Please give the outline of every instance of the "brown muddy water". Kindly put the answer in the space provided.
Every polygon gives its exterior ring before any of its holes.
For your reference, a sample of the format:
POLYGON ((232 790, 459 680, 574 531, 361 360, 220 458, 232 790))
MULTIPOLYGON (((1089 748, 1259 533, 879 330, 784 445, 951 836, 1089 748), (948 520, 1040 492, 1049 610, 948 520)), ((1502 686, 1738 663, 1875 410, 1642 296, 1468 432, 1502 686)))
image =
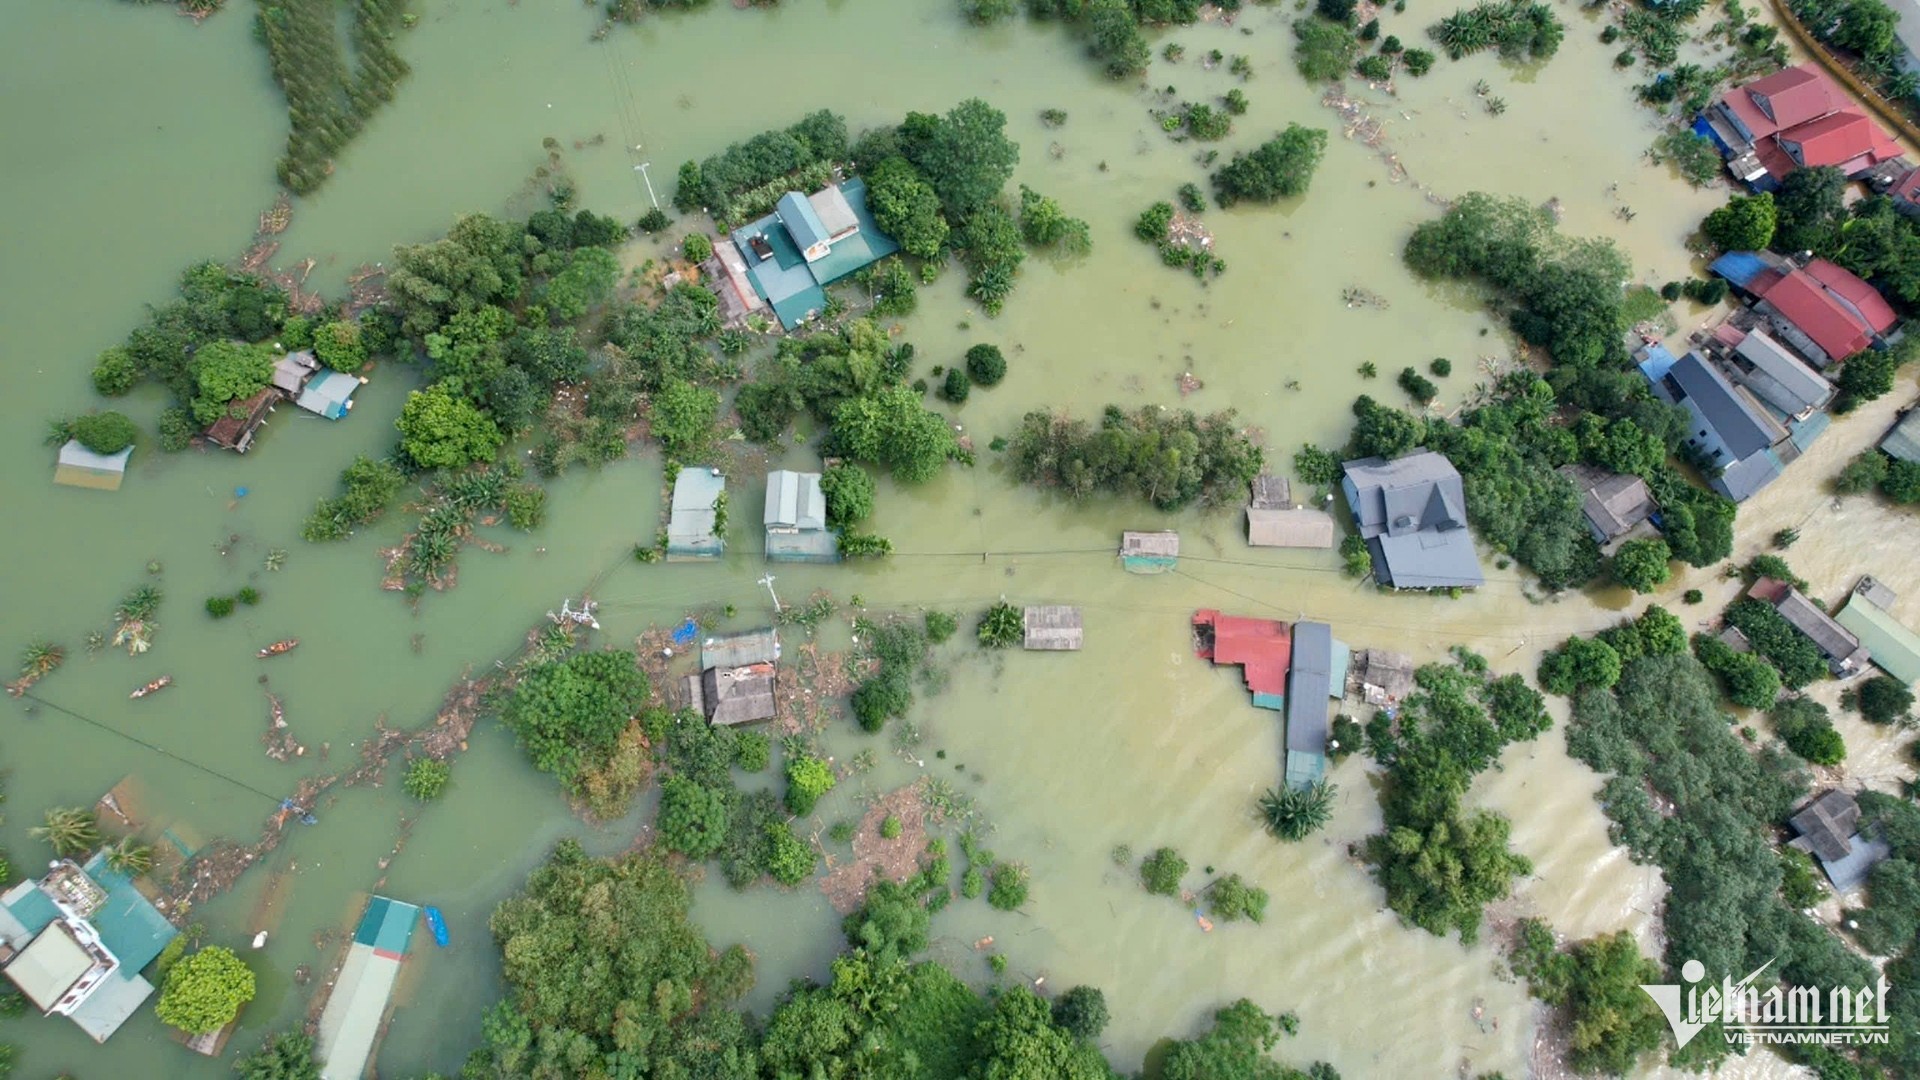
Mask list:
MULTIPOLYGON (((1239 83, 1196 62, 1209 48, 1252 56, 1251 108, 1222 150, 1245 148, 1295 120, 1335 132, 1310 194, 1293 205, 1208 215, 1229 272, 1209 289, 1165 268, 1129 231, 1138 211, 1204 171, 1150 116, 1151 93, 1100 79, 1056 27, 965 28, 947 0, 837 0, 661 19, 590 44, 594 10, 560 0, 428 2, 402 49, 415 73, 282 237, 281 266, 312 256, 321 288, 474 210, 523 210, 544 137, 559 140, 586 205, 632 218, 648 205, 640 163, 664 195, 678 162, 824 105, 859 126, 979 94, 1005 110, 1024 157, 1016 176, 1091 222, 1096 253, 1070 267, 1032 259, 1004 316, 991 321, 963 302, 950 272, 903 328, 930 367, 983 340, 1006 348, 1011 375, 955 413, 983 442, 1035 407, 1155 404, 1239 409, 1284 460, 1301 441, 1339 442, 1365 359, 1386 371, 1452 357, 1440 407, 1451 408, 1510 348, 1469 295, 1412 281, 1396 257, 1407 232, 1443 198, 1475 187, 1561 203, 1568 231, 1615 236, 1650 283, 1688 270, 1682 238, 1721 194, 1694 192, 1641 159, 1655 129, 1578 10, 1562 55, 1537 70, 1469 59, 1387 93, 1349 84, 1386 132, 1383 149, 1340 138, 1343 122, 1291 68, 1285 10, 1249 8, 1238 26, 1177 29, 1187 60, 1155 63, 1145 82, 1200 101, 1239 83), (1385 310, 1346 308, 1347 285, 1385 296, 1385 310), (1510 108, 1489 117, 1472 89, 1483 78, 1510 108), (726 77, 741 56, 772 58, 752 80, 726 77), (1057 131, 1038 121, 1048 106, 1070 113, 1057 131), (1182 402, 1183 372, 1205 384, 1182 402)), ((283 116, 241 4, 197 27, 162 7, 14 4, 0 20, 0 124, 15 149, 0 164, 0 399, 5 402, 0 655, 50 635, 77 655, 41 692, 86 719, 11 705, 1 738, 11 811, 0 835, 21 870, 48 856, 25 832, 45 806, 85 802, 132 774, 180 831, 246 840, 297 781, 347 764, 378 722, 422 724, 452 681, 511 652, 527 624, 599 575, 607 643, 706 605, 736 603, 741 626, 767 617, 756 535, 740 523, 721 565, 637 566, 626 553, 656 527, 659 465, 651 454, 554 484, 544 529, 464 556, 461 586, 414 609, 375 587, 396 519, 338 546, 303 545, 298 522, 353 454, 384 450, 410 375, 383 369, 346 423, 325 424, 284 409, 248 456, 139 453, 116 495, 51 487, 43 420, 93 407, 84 373, 192 259, 235 255, 269 202, 283 116), (167 596, 154 649, 141 658, 79 648, 154 561, 167 596), (308 756, 283 765, 264 757, 265 672, 308 756), (202 596, 256 585, 263 603, 217 625, 199 611, 202 596), (304 646, 264 668, 251 651, 287 635, 304 646), (177 685, 145 703, 126 692, 165 671, 177 685)), ((1379 825, 1373 787, 1357 759, 1334 770, 1340 809, 1322 837, 1282 848, 1255 827, 1253 799, 1278 780, 1280 731, 1228 674, 1193 659, 1185 627, 1194 607, 1329 620, 1342 640, 1438 657, 1458 642, 1523 671, 1543 647, 1618 619, 1632 604, 1615 592, 1530 602, 1511 568, 1463 600, 1382 595, 1342 579, 1332 555, 1250 551, 1232 511, 1168 518, 1128 504, 1071 504, 1012 485, 987 455, 918 490, 884 489, 875 526, 899 551, 881 566, 780 569, 775 587, 790 601, 821 587, 879 610, 942 607, 972 613, 996 598, 1082 605, 1088 642, 1081 654, 992 656, 950 645, 948 686, 915 709, 916 746, 836 730, 828 745, 843 762, 870 748, 880 763, 823 803, 816 826, 859 814, 859 800, 924 774, 948 777, 995 827, 991 846, 1034 867, 1033 901, 1017 915, 962 903, 941 917, 936 951, 970 976, 989 977, 970 943, 993 934, 1019 978, 1102 985, 1116 1014, 1105 1047, 1122 1068, 1234 996, 1301 1014, 1290 1059, 1328 1059, 1353 1078, 1528 1072, 1534 1010, 1486 943, 1470 948, 1399 927, 1346 847, 1379 825), (1145 895, 1108 854, 1176 844, 1194 865, 1241 872, 1274 895, 1266 925, 1199 930, 1183 906, 1145 895), (1130 577, 1107 554, 1122 528, 1180 528, 1186 557, 1176 575, 1130 577)), ((313 991, 294 982, 375 888, 445 910, 453 947, 424 944, 378 1063, 385 1076, 456 1069, 499 985, 484 917, 562 835, 610 852, 632 844, 647 818, 584 826, 493 722, 480 724, 445 799, 422 813, 389 785, 339 792, 231 892, 197 909, 211 940, 236 945, 271 928, 238 1047, 303 1016, 313 991)), ((1661 885, 1608 843, 1591 773, 1568 759, 1558 730, 1510 753, 1473 796, 1514 818, 1514 844, 1536 864, 1515 904, 1577 934, 1650 926, 1661 885)), ((1742 555, 1786 523, 1802 528, 1794 566, 1832 599, 1868 568, 1920 604, 1909 518, 1855 499, 1834 510, 1817 486, 1890 417, 1892 401, 1846 422, 1741 515, 1742 555)), ((696 910, 715 942, 744 941, 760 958, 759 1006, 836 951, 836 919, 817 891, 736 893, 709 881, 696 910)), ((11 1022, 24 1075, 213 1077, 227 1069, 171 1044, 149 1011, 102 1048, 53 1019, 11 1022)), ((1888 784, 1906 768, 1877 733, 1847 726, 1854 770, 1888 784)), ((1426 14, 1388 15, 1385 31, 1418 41, 1426 14)), ((1661 600, 1692 586, 1727 591, 1700 571, 1673 581, 1661 600)), ((144 391, 131 407, 150 418, 163 403, 144 391)), ((1728 1074, 1782 1074, 1758 1059, 1728 1074)))

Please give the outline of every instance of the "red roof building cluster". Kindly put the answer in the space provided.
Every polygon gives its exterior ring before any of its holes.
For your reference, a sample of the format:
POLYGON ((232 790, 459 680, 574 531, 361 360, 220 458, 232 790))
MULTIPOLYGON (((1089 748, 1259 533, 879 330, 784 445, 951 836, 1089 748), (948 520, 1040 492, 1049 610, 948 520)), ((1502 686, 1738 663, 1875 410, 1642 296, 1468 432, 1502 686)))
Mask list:
POLYGON ((1802 269, 1764 271, 1750 282, 1749 290, 1796 327, 1832 361, 1840 361, 1870 346, 1875 339, 1893 327, 1898 318, 1882 296, 1862 279, 1826 259, 1813 259, 1802 269))
POLYGON ((1732 122, 1737 134, 1751 144, 1752 153, 1775 183, 1799 167, 1834 166, 1855 177, 1901 154, 1895 139, 1862 111, 1824 72, 1811 62, 1783 70, 1730 91, 1718 104, 1721 117, 1732 122))

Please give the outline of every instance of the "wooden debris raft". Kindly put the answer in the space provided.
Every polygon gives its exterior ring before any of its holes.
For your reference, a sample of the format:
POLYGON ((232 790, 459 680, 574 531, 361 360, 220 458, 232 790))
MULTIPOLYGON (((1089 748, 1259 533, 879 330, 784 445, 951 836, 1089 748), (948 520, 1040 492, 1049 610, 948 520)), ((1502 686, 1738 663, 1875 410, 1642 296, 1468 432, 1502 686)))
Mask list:
POLYGON ((304 755, 306 748, 295 739, 288 727, 283 704, 278 696, 269 691, 266 695, 270 704, 268 728, 261 738, 266 748, 266 755, 273 760, 284 762, 304 755))

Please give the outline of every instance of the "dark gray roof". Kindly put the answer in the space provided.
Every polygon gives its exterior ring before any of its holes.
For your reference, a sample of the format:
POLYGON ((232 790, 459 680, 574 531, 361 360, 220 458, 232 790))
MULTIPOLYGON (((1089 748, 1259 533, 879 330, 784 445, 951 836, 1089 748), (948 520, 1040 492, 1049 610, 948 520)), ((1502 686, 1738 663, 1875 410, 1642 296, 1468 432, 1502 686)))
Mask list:
POLYGON ((1595 533, 1603 543, 1623 535, 1658 509, 1644 480, 1635 476, 1612 473, 1586 465, 1563 466, 1561 472, 1569 477, 1581 491, 1583 513, 1595 533))
POLYGON ((1790 824, 1804 843, 1796 841, 1795 846, 1808 850, 1823 862, 1840 859, 1847 855, 1851 847, 1849 838, 1856 833, 1860 814, 1859 807, 1853 796, 1839 789, 1830 789, 1814 799, 1790 819, 1790 824))
POLYGON ((1920 462, 1920 408, 1910 408, 1880 441, 1880 448, 1890 455, 1903 461, 1920 462))
POLYGON ((1292 626, 1292 660, 1288 677, 1286 746, 1289 752, 1325 753, 1328 735, 1328 714, 1330 706, 1333 642, 1328 624, 1302 620, 1292 626))
POLYGON ((1760 329, 1748 333, 1735 350, 1736 355, 1752 367, 1740 378, 1758 397, 1791 416, 1824 406, 1834 395, 1834 387, 1816 371, 1792 355, 1780 344, 1760 329))
POLYGON ((1837 893, 1844 896, 1865 883, 1873 866, 1891 856, 1891 848, 1884 840, 1864 834, 1856 833, 1850 839, 1850 849, 1846 855, 1838 859, 1821 861, 1821 865, 1837 893))
POLYGON ((1469 533, 1462 528, 1443 531, 1426 531, 1400 536, 1380 536, 1368 541, 1376 576, 1382 584, 1401 589, 1476 587, 1485 583, 1469 533))
POLYGON ((1779 477, 1784 469, 1777 455, 1770 450, 1762 450, 1728 465, 1710 482, 1717 492, 1736 502, 1744 501, 1779 477))
POLYGON ((1696 353, 1690 352, 1673 365, 1670 375, 1680 387, 1685 397, 1693 401, 1706 422, 1711 426, 1734 460, 1744 459, 1769 447, 1784 434, 1784 430, 1747 399, 1718 371, 1696 353))
POLYGON ((774 693, 775 669, 772 663, 760 663, 741 667, 709 668, 702 674, 703 703, 708 717, 714 724, 729 725, 773 718, 777 711, 774 693))
POLYGON ((1278 477, 1262 472, 1253 479, 1251 486, 1251 508, 1256 509, 1286 509, 1291 506, 1290 493, 1290 483, 1285 477, 1278 477))
POLYGON ((776 630, 770 628, 710 636, 702 644, 702 668, 709 669, 720 667, 738 667, 761 662, 771 662, 778 659, 780 652, 776 630))
POLYGON ((1797 590, 1790 589, 1775 607, 1786 621, 1814 642, 1830 660, 1846 659, 1859 649, 1859 640, 1811 602, 1811 600, 1797 590))
POLYGON ((1464 488, 1458 472, 1443 455, 1420 448, 1392 461, 1374 457, 1345 462, 1343 484, 1357 525, 1375 557, 1377 575, 1383 583, 1400 588, 1438 588, 1481 585, 1484 581, 1466 526, 1464 488))

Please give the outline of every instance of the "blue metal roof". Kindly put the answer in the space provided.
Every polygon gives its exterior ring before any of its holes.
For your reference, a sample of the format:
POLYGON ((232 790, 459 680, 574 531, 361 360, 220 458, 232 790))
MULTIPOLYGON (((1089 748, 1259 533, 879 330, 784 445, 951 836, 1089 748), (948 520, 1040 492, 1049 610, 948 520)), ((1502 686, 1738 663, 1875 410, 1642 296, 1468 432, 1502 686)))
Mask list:
POLYGON ((1678 361, 1661 343, 1652 343, 1647 345, 1636 354, 1640 357, 1639 367, 1643 375, 1658 388, 1661 381, 1678 361))
POLYGON ((778 216, 799 249, 803 252, 817 244, 829 243, 830 234, 807 198, 799 192, 788 192, 780 197, 777 207, 778 216))
POLYGON ((1730 284, 1745 289, 1759 273, 1769 268, 1761 256, 1753 252, 1729 252, 1714 260, 1710 265, 1710 271, 1726 279, 1730 284))

